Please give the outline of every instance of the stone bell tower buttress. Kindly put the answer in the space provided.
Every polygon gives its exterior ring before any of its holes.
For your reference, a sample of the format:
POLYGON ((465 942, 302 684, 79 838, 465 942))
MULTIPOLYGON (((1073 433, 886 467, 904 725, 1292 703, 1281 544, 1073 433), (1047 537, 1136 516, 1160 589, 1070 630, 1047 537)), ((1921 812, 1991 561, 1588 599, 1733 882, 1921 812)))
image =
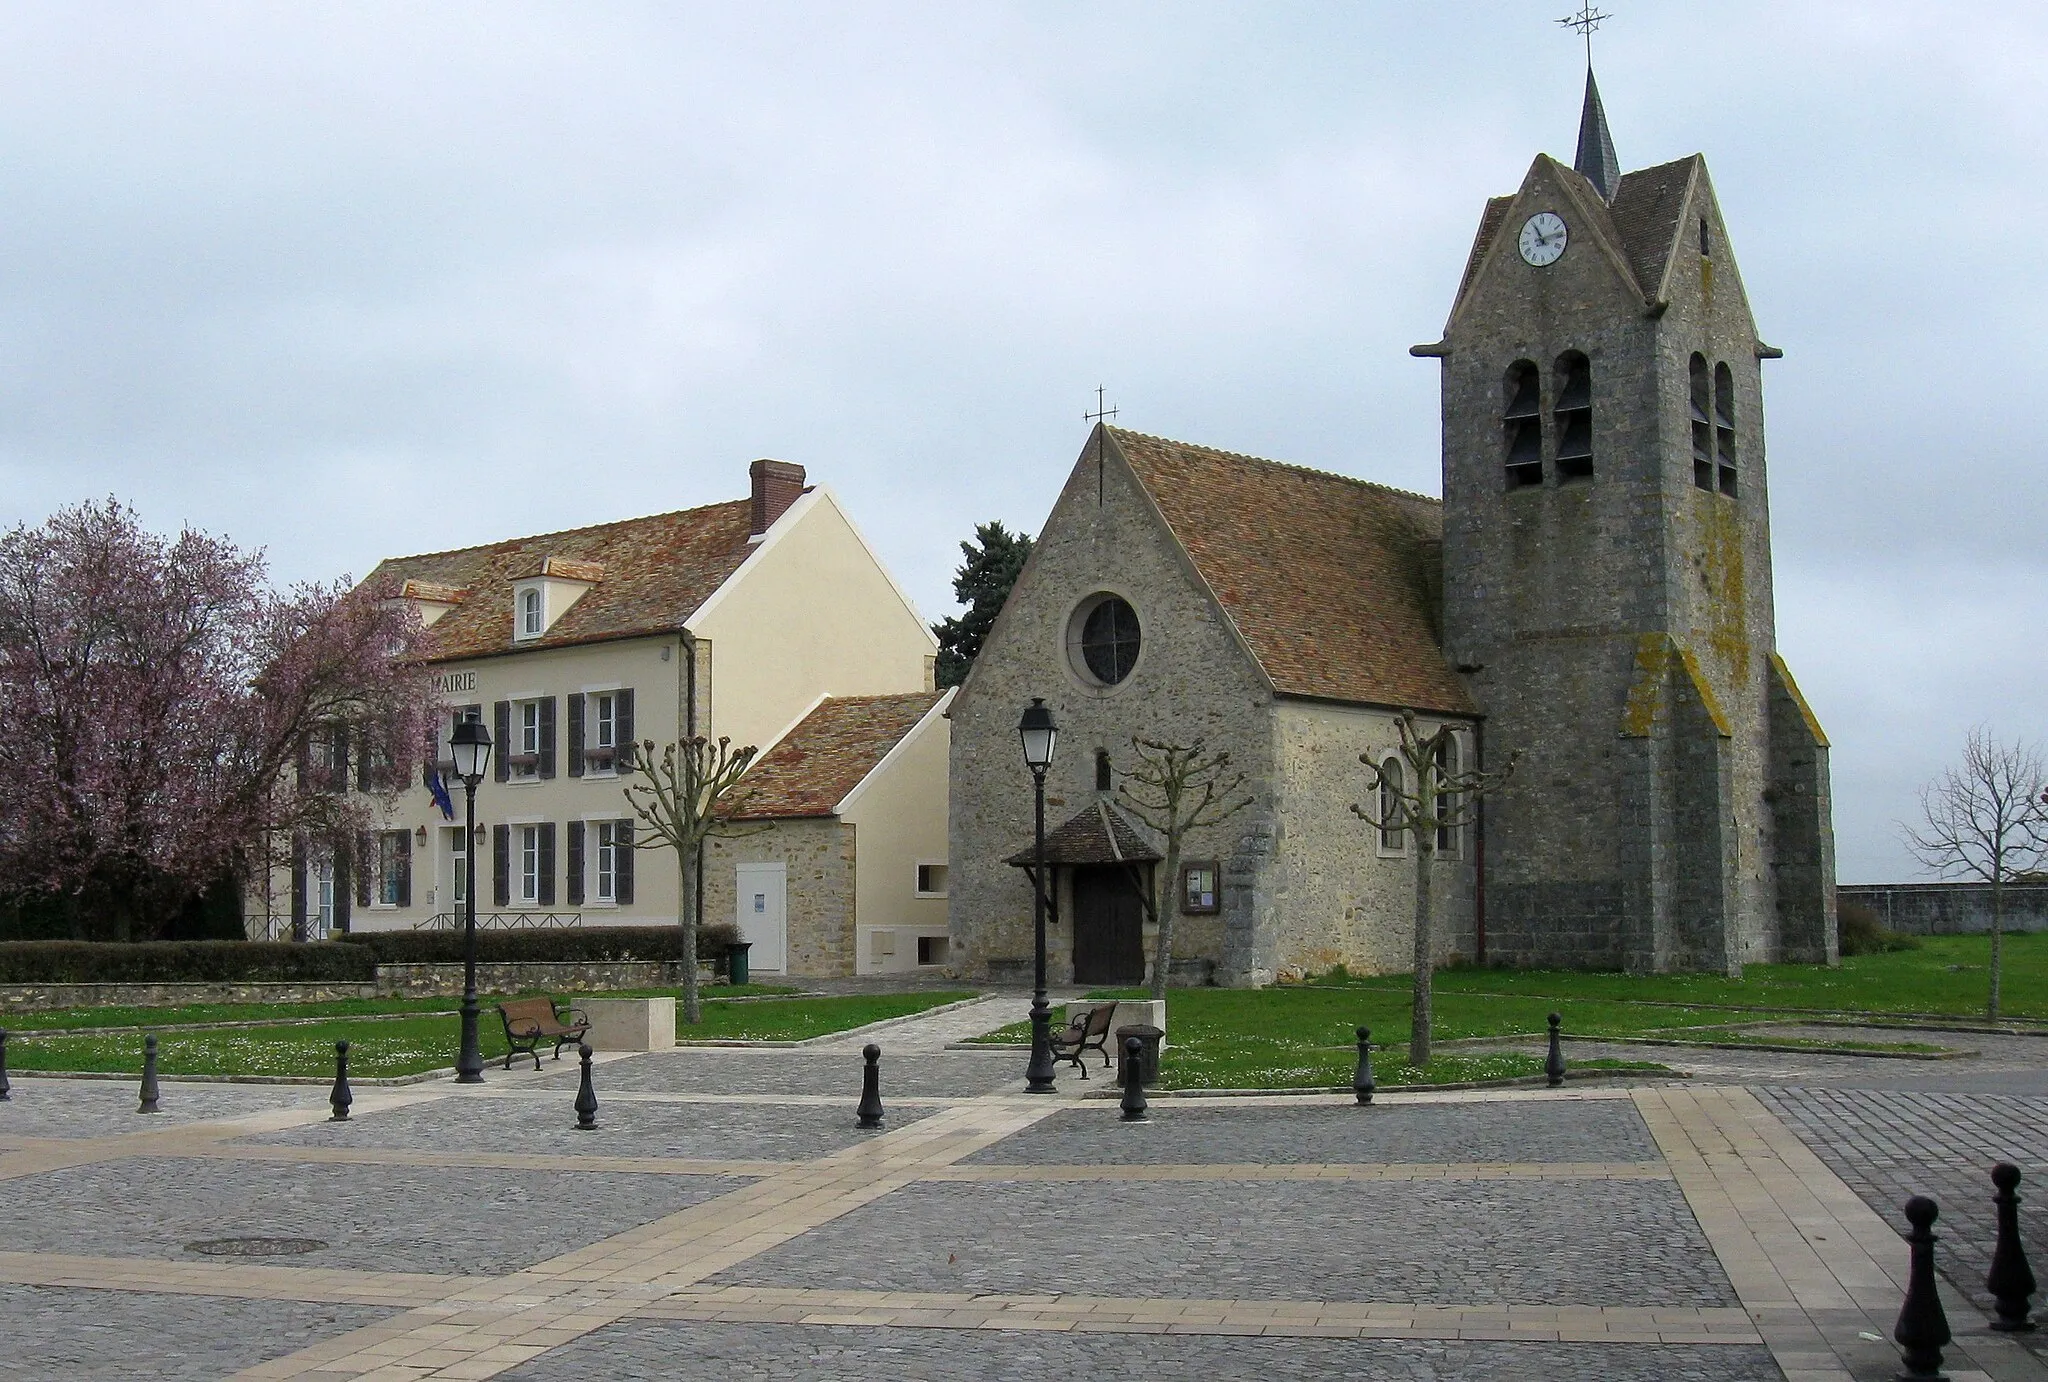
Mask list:
POLYGON ((1778 354, 1759 340, 1703 160, 1698 155, 1622 176, 1590 71, 1576 168, 1539 154, 1516 193, 1488 202, 1442 341, 1414 352, 1441 360, 1444 440, 1444 651, 1485 710, 1488 764, 1518 759, 1513 779, 1486 807, 1488 960, 1506 964, 1738 971, 1744 961, 1834 959, 1834 880, 1826 741, 1775 649, 1760 361, 1778 354))

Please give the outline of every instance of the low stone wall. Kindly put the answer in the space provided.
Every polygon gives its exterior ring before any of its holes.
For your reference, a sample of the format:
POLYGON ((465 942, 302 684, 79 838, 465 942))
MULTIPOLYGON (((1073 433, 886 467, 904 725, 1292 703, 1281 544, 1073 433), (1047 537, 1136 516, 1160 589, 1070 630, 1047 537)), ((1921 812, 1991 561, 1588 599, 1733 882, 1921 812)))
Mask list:
MULTIPOLYGON (((1946 883, 1838 886, 1838 903, 1858 903, 1871 909, 1889 930, 1920 935, 1987 934, 1991 923, 1991 889, 1987 883, 1946 883)), ((2048 931, 2048 884, 2013 884, 2003 889, 2003 929, 2012 932, 2048 931)))
MULTIPOLYGON (((0 1011, 105 1006, 167 1006, 210 1003, 300 1003, 388 997, 456 997, 463 991, 463 965, 416 964, 378 966, 375 984, 322 983, 0 984, 0 1011)), ((681 965, 673 962, 580 962, 572 963, 495 963, 478 965, 478 990, 498 995, 536 989, 565 994, 680 985, 681 965)), ((700 966, 700 976, 709 980, 709 966, 700 966)))

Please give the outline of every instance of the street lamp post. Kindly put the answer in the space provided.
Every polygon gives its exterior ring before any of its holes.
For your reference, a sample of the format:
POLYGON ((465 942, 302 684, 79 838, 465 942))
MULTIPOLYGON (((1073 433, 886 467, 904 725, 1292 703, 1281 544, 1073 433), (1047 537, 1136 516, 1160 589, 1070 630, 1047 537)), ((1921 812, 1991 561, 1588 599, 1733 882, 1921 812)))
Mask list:
POLYGON ((465 788, 465 886, 464 989, 461 1005, 461 1034, 455 1074, 459 1083, 481 1083, 483 1078, 478 1026, 479 1018, 476 973, 476 834, 474 805, 476 790, 485 773, 492 747, 491 735, 479 720, 464 718, 454 726, 451 743, 455 769, 465 788))
POLYGON ((1055 1091, 1055 1065, 1051 1045, 1047 989, 1045 776, 1053 758, 1058 730, 1042 698, 1035 698, 1022 714, 1019 729, 1025 760, 1034 778, 1035 817, 1033 891, 1035 940, 1034 999, 1030 1012, 1032 1047, 1027 1073, 1027 1092, 1048 1093, 1055 1091))

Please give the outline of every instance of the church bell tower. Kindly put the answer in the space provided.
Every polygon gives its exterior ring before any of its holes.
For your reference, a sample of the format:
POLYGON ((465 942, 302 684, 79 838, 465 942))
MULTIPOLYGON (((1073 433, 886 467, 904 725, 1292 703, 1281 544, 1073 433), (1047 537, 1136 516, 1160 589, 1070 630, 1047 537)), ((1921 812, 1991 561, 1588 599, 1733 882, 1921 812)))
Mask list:
POLYGON ((1696 155, 1623 175, 1590 65, 1574 165, 1537 155, 1517 192, 1488 201, 1441 342, 1414 349, 1442 367, 1445 654, 1485 711, 1484 754, 1490 767, 1517 758, 1509 786, 1486 803, 1485 954, 1505 964, 1738 972, 1744 961, 1833 961, 1837 944, 1827 742, 1775 648, 1761 363, 1781 353, 1760 341, 1704 160, 1696 155))

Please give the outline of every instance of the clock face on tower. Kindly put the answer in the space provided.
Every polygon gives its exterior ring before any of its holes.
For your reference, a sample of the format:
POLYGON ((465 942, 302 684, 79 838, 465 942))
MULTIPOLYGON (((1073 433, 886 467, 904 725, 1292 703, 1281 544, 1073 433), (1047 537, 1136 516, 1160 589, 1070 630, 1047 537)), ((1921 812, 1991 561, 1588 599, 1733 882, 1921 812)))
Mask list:
POLYGON ((1564 253, 1568 238, 1567 225, 1556 213, 1545 211, 1530 217, 1521 230, 1519 241, 1520 254, 1531 266, 1543 267, 1555 262, 1564 253))

